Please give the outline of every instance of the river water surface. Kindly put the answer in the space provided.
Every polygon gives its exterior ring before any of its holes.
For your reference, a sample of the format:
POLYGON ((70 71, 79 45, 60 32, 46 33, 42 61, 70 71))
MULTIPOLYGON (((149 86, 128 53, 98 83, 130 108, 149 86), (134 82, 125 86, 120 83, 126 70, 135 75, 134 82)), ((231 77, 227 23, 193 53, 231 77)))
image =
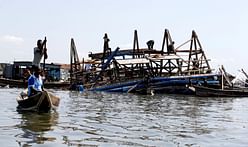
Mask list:
POLYGON ((62 147, 73 146, 96 147, 114 147, 118 146, 125 147, 199 147, 221 147, 226 146, 231 147, 248 146, 248 98, 201 98, 192 96, 174 95, 165 95, 145 96, 141 95, 110 93, 96 92, 74 93, 67 91, 54 91, 54 94, 61 98, 60 105, 56 112, 37 114, 39 113, 18 113, 16 110, 17 103, 16 98, 23 89, 6 89, 2 88, 0 91, 0 99, 1 103, 0 110, 0 142, 1 147, 27 147, 31 146, 62 147))

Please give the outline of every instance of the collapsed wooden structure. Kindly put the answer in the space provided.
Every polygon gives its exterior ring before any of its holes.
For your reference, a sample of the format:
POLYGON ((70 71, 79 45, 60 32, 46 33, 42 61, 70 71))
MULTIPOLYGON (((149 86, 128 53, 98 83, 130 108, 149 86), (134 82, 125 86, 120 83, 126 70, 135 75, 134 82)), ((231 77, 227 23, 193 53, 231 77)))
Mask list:
POLYGON ((166 28, 165 30, 161 49, 157 49, 153 48, 154 42, 151 40, 147 42, 147 48, 140 48, 139 46, 138 35, 135 29, 134 34, 133 49, 123 49, 117 48, 113 51, 109 46, 109 39, 106 33, 104 36, 104 40, 103 51, 99 53, 93 53, 89 54, 89 59, 80 61, 77 52, 75 44, 73 39, 71 39, 70 58, 71 63, 70 78, 71 84, 75 84, 77 85, 81 84, 86 88, 90 90, 110 91, 119 92, 135 92, 142 93, 159 92, 163 91, 175 93, 180 93, 178 89, 188 90, 187 85, 206 81, 210 84, 219 84, 218 75, 212 73, 212 69, 210 67, 209 62, 203 50, 197 35, 195 31, 193 31, 190 39, 176 48, 174 47, 174 43, 168 30, 166 28), (189 46, 185 49, 182 48, 189 44, 189 46))

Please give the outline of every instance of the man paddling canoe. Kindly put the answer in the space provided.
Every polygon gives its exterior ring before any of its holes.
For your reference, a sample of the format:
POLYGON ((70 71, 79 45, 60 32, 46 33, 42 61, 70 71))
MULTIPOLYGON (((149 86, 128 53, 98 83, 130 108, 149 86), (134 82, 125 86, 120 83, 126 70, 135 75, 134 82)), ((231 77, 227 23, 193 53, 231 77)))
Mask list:
POLYGON ((37 47, 34 48, 34 56, 32 64, 32 66, 36 66, 36 67, 40 68, 40 63, 43 56, 44 54, 44 59, 47 59, 48 55, 47 57, 47 53, 46 42, 47 42, 46 37, 45 37, 44 41, 40 40, 37 41, 37 47))
MULTIPOLYGON (((37 47, 34 48, 34 56, 32 64, 32 67, 33 75, 30 76, 28 80, 28 96, 30 96, 38 93, 39 92, 44 91, 43 86, 43 80, 41 76, 41 74, 40 63, 43 56, 44 56, 44 62, 46 58, 47 60, 47 54, 46 41, 47 43, 46 36, 44 40, 45 41, 39 40, 37 42, 37 47)), ((45 66, 43 64, 43 71, 45 66)), ((45 63, 46 62, 42 63, 45 64, 45 63)))

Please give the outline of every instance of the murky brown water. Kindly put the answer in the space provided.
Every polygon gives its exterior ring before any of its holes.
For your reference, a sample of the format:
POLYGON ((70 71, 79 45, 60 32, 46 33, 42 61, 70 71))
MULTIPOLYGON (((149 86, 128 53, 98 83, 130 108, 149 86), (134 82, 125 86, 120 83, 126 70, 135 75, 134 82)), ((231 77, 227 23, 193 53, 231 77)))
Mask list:
POLYGON ((122 146, 129 147, 163 147, 167 146, 184 147, 196 147, 200 146, 205 147, 219 147, 228 146, 233 147, 244 146, 248 146, 248 142, 247 138, 248 134, 248 98, 202 98, 190 96, 174 95, 141 96, 130 94, 120 94, 85 92, 87 93, 71 93, 67 91, 55 91, 55 94, 61 97, 61 102, 57 112, 43 114, 31 113, 18 113, 16 110, 17 103, 15 98, 22 89, 0 89, 0 98, 1 102, 0 113, 0 142, 2 147, 10 147, 45 146, 60 147, 64 146, 109 147, 122 146))

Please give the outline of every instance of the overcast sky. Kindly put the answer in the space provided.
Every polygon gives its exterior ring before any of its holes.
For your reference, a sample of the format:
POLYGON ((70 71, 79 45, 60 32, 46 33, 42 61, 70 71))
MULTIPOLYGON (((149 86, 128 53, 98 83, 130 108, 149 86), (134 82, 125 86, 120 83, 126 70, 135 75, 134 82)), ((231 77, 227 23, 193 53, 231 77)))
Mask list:
POLYGON ((247 45, 248 39, 247 35, 248 33, 248 1, 244 0, 159 0, 77 0, 44 0, 40 1, 32 0, 0 0, 0 16, 1 20, 0 25, 0 62, 8 62, 24 60, 32 61, 33 57, 33 49, 36 45, 37 39, 43 39, 46 35, 48 40, 47 45, 49 58, 47 62, 62 63, 69 63, 69 57, 70 39, 74 38, 80 58, 86 57, 89 52, 98 52, 102 51, 104 33, 108 33, 110 40, 110 47, 114 49, 118 46, 121 48, 132 48, 133 34, 137 28, 140 47, 146 47, 146 41, 153 39, 155 42, 155 48, 161 49, 162 40, 164 29, 168 28, 176 46, 191 38, 191 31, 195 30, 200 40, 207 57, 211 59, 210 65, 214 68, 218 68, 218 65, 224 65, 229 72, 234 73, 239 69, 244 68, 248 73, 248 49, 247 45))

